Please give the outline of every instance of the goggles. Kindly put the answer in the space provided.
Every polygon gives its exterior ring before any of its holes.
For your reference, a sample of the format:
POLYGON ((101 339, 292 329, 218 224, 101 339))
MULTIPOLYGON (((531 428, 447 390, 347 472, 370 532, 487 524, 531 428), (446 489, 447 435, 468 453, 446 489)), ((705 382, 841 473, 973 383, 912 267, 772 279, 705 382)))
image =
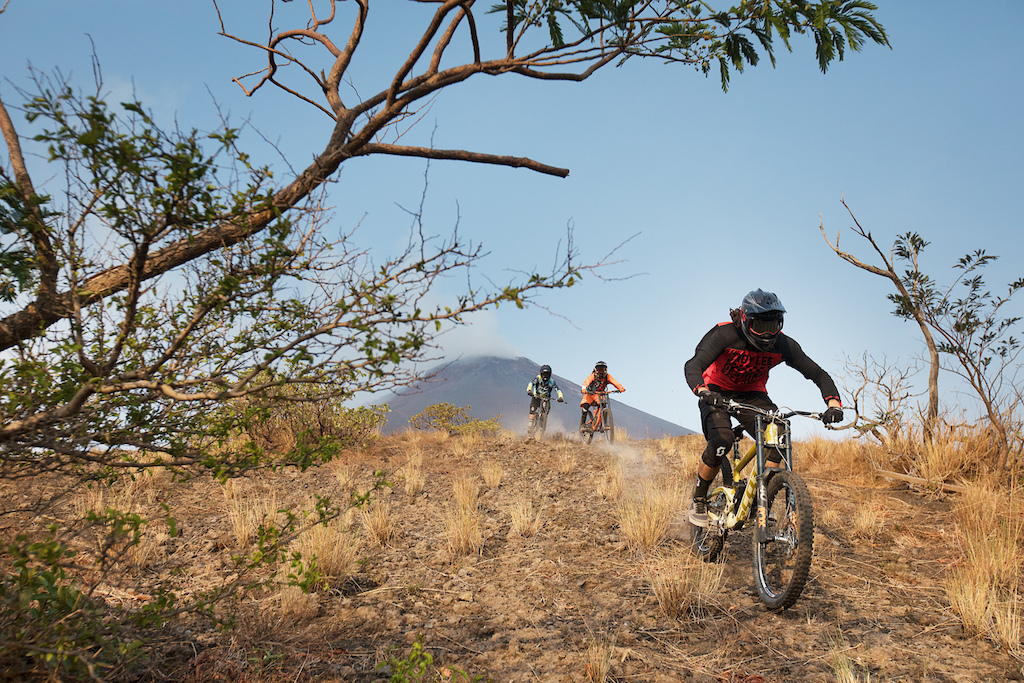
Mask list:
POLYGON ((752 334, 759 336, 767 336, 769 337, 777 335, 781 330, 783 326, 783 320, 781 317, 763 318, 756 318, 752 317, 747 319, 748 328, 752 334))

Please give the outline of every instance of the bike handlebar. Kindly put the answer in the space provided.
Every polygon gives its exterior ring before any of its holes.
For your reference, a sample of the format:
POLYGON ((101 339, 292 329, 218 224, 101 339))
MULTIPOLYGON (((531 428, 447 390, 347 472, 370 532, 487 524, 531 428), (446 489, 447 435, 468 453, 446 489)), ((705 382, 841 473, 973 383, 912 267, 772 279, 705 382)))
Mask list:
POLYGON ((773 411, 764 409, 756 406, 741 403, 733 399, 726 399, 723 408, 733 415, 741 411, 754 412, 773 419, 780 419, 785 420, 795 416, 800 416, 807 417, 821 422, 822 416, 822 412, 811 411, 791 410, 787 412, 780 410, 773 411))

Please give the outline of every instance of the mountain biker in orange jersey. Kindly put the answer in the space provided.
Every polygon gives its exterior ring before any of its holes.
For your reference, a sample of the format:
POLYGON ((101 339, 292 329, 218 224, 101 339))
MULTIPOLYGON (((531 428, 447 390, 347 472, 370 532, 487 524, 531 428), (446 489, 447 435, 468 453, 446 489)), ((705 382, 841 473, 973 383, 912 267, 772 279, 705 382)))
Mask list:
POLYGON ((584 395, 580 404, 581 410, 580 427, 582 428, 587 421, 589 409, 593 406, 597 407, 600 397, 594 392, 601 392, 607 389, 608 384, 613 385, 619 392, 625 392, 624 387, 615 380, 607 371, 607 363, 600 361, 595 364, 594 370, 583 383, 581 391, 584 395))
MULTIPOLYGON (((798 343, 781 332, 785 310, 776 294, 758 289, 747 294, 738 309, 730 309, 731 321, 720 323, 709 331, 697 345, 694 356, 684 364, 684 374, 688 385, 700 399, 701 424, 707 443, 699 464, 689 517, 695 526, 708 526, 707 495, 710 485, 720 469, 722 459, 732 446, 734 438, 729 413, 721 408, 729 398, 772 411, 778 409, 765 391, 769 370, 782 362, 791 366, 817 385, 828 407, 821 419, 826 424, 840 422, 843 416, 838 389, 830 376, 805 354, 798 343)), ((748 433, 753 434, 755 427, 754 415, 741 413, 737 417, 748 433)), ((766 453, 769 466, 778 466, 782 456, 776 448, 766 453)))
POLYGON ((537 410, 541 402, 541 398, 551 398, 552 391, 556 392, 558 402, 564 402, 564 397, 556 382, 552 378, 552 368, 548 365, 542 365, 537 376, 528 384, 527 392, 531 399, 529 410, 529 427, 532 427, 535 420, 537 410))

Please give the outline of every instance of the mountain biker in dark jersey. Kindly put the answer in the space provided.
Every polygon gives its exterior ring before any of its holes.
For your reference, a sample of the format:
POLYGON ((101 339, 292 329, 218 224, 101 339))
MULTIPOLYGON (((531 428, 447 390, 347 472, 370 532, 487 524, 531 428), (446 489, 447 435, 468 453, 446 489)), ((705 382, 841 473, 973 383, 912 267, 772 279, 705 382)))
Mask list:
POLYGON ((615 380, 607 371, 608 366, 604 361, 598 361, 595 365, 594 370, 583 383, 581 390, 584 395, 580 403, 581 410, 580 427, 582 428, 586 423, 591 406, 596 408, 599 403, 599 398, 596 392, 606 391, 608 384, 612 385, 620 392, 625 392, 624 387, 615 380))
POLYGON ((528 384, 527 392, 531 399, 529 410, 529 427, 532 428, 536 416, 536 412, 541 402, 541 398, 551 398, 552 391, 556 392, 558 402, 564 402, 563 395, 557 384, 552 378, 552 368, 548 365, 542 365, 537 376, 528 384))
MULTIPOLYGON (((693 357, 685 363, 684 373, 687 384, 700 399, 701 424, 707 443, 700 462, 689 517, 694 526, 708 526, 707 495, 711 483, 720 469, 722 458, 731 448, 734 438, 729 413, 721 408, 728 399, 770 410, 778 409, 765 391, 770 368, 783 363, 791 366, 817 385, 828 407, 821 419, 826 424, 840 422, 843 416, 838 390, 831 376, 806 355, 798 343, 781 332, 785 310, 776 294, 757 289, 743 297, 740 308, 730 310, 731 321, 720 323, 709 331, 698 344, 693 357)), ((747 413, 736 416, 748 433, 753 434, 755 426, 754 414, 747 413)), ((770 465, 778 465, 782 456, 778 450, 772 449, 766 454, 770 465)))

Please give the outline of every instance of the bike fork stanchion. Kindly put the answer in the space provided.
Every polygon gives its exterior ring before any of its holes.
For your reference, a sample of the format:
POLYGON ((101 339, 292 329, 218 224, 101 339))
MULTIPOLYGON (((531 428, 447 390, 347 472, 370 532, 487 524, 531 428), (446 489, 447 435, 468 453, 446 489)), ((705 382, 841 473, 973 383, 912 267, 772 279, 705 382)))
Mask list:
POLYGON ((757 479, 757 518, 754 532, 757 544, 763 544, 766 538, 767 526, 767 485, 765 473, 766 456, 763 437, 764 431, 763 417, 758 413, 755 417, 755 425, 756 433, 763 436, 756 439, 756 452, 755 475, 757 479))

